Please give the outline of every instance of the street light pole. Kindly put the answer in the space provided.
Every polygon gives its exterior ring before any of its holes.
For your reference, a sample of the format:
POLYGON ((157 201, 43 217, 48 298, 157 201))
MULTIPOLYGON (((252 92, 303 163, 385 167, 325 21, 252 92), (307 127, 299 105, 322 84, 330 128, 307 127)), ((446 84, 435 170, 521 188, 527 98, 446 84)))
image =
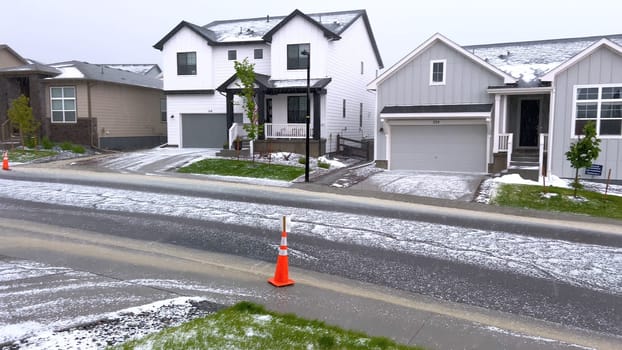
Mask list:
POLYGON ((309 182, 309 174, 310 152, 310 91, 310 64, 311 60, 310 55, 310 50, 304 50, 300 53, 308 57, 307 72, 306 102, 306 126, 305 153, 305 182, 309 182))

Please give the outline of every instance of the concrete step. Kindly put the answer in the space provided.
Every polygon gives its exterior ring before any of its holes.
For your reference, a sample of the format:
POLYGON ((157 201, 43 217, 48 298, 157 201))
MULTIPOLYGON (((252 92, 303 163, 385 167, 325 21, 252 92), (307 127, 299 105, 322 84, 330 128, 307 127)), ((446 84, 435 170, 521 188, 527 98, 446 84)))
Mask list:
POLYGON ((538 181, 539 177, 539 169, 514 168, 510 168, 502 172, 502 174, 518 174, 524 179, 530 179, 528 180, 538 181))
POLYGON ((236 150, 224 149, 216 153, 216 156, 233 158, 240 157, 250 157, 250 150, 248 149, 236 150))

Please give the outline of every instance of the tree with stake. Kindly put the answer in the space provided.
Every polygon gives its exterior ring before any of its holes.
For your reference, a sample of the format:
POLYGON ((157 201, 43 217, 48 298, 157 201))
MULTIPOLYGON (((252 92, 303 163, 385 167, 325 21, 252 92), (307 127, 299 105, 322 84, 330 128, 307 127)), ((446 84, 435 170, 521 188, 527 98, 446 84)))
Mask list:
POLYGON ((254 99, 254 88, 255 78, 254 65, 253 63, 249 63, 247 58, 241 61, 234 61, 234 67, 237 77, 241 83, 241 95, 244 99, 243 108, 246 115, 250 123, 242 125, 247 134, 248 138, 252 141, 256 140, 261 131, 260 125, 258 123, 258 115, 256 109, 256 103, 254 99))
POLYGON ((600 140, 596 135, 596 127, 594 122, 590 121, 583 127, 583 139, 579 134, 577 142, 571 144, 569 151, 566 154, 567 160, 570 161, 571 165, 575 170, 575 178, 573 183, 574 191, 574 197, 577 198, 577 190, 582 186, 579 182, 579 168, 586 168, 592 166, 592 162, 597 158, 601 150, 599 146, 600 140))
POLYGON ((12 101, 11 106, 7 111, 10 122, 19 129, 20 137, 22 145, 25 145, 26 137, 29 137, 36 133, 36 131, 39 127, 39 123, 35 121, 33 114, 32 109, 29 105, 29 98, 22 94, 17 98, 12 101))

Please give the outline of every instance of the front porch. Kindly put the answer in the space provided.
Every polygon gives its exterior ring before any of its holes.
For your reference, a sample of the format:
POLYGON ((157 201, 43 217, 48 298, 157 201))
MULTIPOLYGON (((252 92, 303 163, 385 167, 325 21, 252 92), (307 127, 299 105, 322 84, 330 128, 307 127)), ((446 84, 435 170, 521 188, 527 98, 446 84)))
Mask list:
POLYGON ((549 147, 548 135, 550 108, 550 88, 507 88, 489 89, 489 93, 495 93, 494 118, 492 125, 492 158, 489 164, 489 173, 519 173, 522 177, 537 180, 541 174, 547 174, 548 164, 547 152, 549 147))

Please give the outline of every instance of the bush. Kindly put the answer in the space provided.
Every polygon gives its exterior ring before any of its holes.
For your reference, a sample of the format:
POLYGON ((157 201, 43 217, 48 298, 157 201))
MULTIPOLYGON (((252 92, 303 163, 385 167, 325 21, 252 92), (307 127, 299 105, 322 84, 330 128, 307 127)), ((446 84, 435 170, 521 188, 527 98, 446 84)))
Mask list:
POLYGON ((79 145, 72 145, 71 150, 74 153, 81 154, 85 153, 85 148, 83 146, 79 145))
POLYGON ((324 162, 318 161, 318 167, 325 169, 329 169, 330 168, 330 164, 326 162, 324 162))
POLYGON ((31 137, 27 137, 24 141, 24 146, 25 146, 32 149, 36 148, 37 144, 37 140, 36 137, 32 136, 31 137))
POLYGON ((60 148, 65 151, 69 151, 72 150, 73 146, 73 144, 67 141, 60 143, 60 148))
POLYGON ((41 142, 43 148, 48 150, 53 148, 54 147, 54 143, 51 141, 50 141, 48 137, 44 137, 41 142))
POLYGON ((306 159, 305 157, 301 157, 298 159, 298 163, 302 164, 306 164, 306 159))

